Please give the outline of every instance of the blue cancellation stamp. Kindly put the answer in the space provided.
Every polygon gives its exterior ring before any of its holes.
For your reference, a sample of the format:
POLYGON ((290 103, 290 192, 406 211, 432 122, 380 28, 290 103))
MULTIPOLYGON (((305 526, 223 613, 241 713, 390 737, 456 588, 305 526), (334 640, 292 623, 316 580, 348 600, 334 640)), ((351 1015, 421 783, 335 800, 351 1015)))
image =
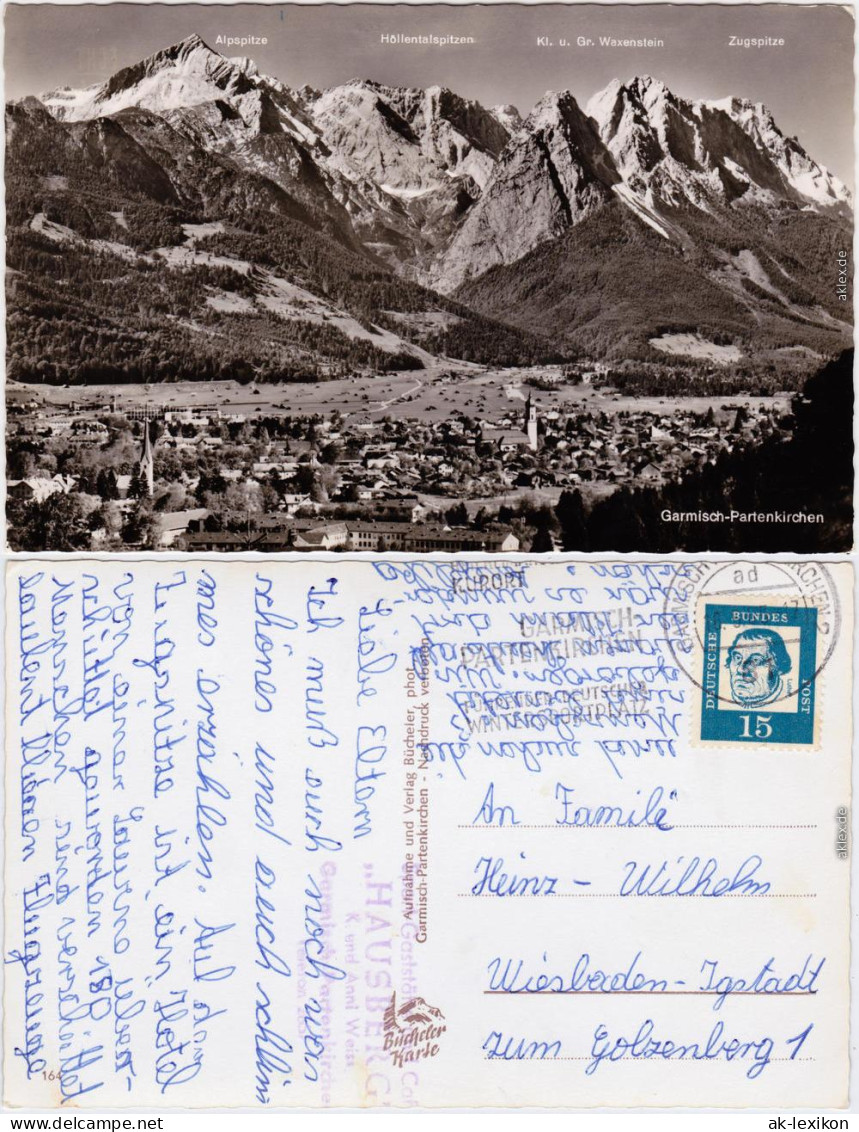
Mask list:
POLYGON ((706 603, 705 610, 700 739, 720 742, 795 745, 814 744, 815 731, 815 688, 818 609, 814 607, 706 603))

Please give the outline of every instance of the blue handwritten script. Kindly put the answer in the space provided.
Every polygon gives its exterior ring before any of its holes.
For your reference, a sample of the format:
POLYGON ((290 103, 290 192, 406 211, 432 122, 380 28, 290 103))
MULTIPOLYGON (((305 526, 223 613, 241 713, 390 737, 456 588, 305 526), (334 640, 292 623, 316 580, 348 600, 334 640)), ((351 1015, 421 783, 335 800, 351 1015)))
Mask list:
POLYGON ((273 578, 257 571, 254 576, 253 604, 254 692, 254 707, 257 712, 270 713, 274 707, 274 698, 278 693, 279 670, 284 667, 284 659, 293 655, 293 646, 290 639, 290 633, 298 628, 298 622, 278 608, 273 578))
MULTIPOLYGON (((777 1040, 767 1034, 752 1037, 730 1030, 723 1021, 718 1021, 703 1036, 690 1039, 661 1035, 652 1019, 645 1019, 631 1037, 621 1035, 614 1037, 605 1025, 597 1026, 591 1050, 592 1058, 584 1072, 589 1075, 595 1073, 605 1062, 615 1063, 625 1059, 719 1061, 738 1064, 741 1072, 750 1080, 757 1079, 771 1064, 775 1053, 777 1040)), ((782 1038, 779 1044, 785 1050, 788 1060, 796 1060, 814 1026, 810 1024, 795 1036, 782 1038)))
MULTIPOLYGON (((847 1074, 848 876, 835 849, 849 783, 849 748, 830 717, 820 719, 821 751, 713 747, 696 734, 700 594, 791 601, 791 562, 763 578, 765 563, 611 562, 453 555, 436 559, 296 555, 285 561, 259 554, 247 561, 182 558, 12 563, 7 584, 7 793, 4 976, 7 1099, 19 1108, 401 1108, 562 1105, 573 1108, 640 1104, 643 1096, 670 1105, 836 1107, 847 1074)), ((815 710, 845 712, 848 657, 832 641, 815 710)), ((849 586, 833 564, 832 575, 846 611, 849 586)))

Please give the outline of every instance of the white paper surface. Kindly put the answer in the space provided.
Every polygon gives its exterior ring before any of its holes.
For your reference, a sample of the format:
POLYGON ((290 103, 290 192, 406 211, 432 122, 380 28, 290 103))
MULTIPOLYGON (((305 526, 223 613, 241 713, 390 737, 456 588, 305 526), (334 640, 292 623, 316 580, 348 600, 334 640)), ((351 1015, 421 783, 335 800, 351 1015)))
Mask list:
MULTIPOLYGON (((5 1099, 14 1106, 685 1106, 823 1107, 847 1104, 849 866, 837 839, 849 805, 852 567, 843 564, 350 561, 13 561, 7 572, 7 723, 5 1099), (701 741, 706 654, 698 630, 706 606, 814 611, 813 733, 800 743, 766 741, 771 709, 731 701, 729 658, 718 656, 724 710, 749 717, 747 741, 701 741)), ((758 672, 778 680, 765 637, 758 672)), ((798 700, 781 699, 776 712, 795 713, 798 700)), ((800 647, 786 641, 795 677, 800 647)))

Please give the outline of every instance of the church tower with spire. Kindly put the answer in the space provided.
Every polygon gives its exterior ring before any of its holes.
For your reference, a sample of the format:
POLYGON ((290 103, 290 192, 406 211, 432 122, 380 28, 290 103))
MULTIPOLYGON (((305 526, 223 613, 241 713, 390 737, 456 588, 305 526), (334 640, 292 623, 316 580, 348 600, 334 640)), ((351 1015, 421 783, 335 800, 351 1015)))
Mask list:
POLYGON ((150 433, 150 421, 147 413, 144 422, 144 433, 143 446, 139 464, 139 473, 146 487, 146 495, 151 498, 154 493, 154 456, 150 433))
POLYGON ((532 451, 536 451, 538 446, 538 424, 537 420, 536 409, 533 405, 531 395, 529 394, 526 401, 524 417, 524 430, 527 435, 529 447, 532 451))

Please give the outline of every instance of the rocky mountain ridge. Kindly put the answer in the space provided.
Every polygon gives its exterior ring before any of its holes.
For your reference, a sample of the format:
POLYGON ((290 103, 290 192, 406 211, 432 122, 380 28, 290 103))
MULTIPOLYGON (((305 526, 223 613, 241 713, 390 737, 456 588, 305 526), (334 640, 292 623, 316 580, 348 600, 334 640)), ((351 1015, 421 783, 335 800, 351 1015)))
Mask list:
MULTIPOLYGON (((832 288, 830 252, 850 239, 852 197, 843 184, 779 129, 767 108, 735 96, 712 102, 683 99, 649 75, 611 83, 582 107, 569 91, 547 92, 524 119, 513 106, 484 107, 443 87, 404 88, 358 78, 326 90, 295 88, 261 73, 251 60, 225 58, 194 35, 84 90, 57 90, 8 105, 7 116, 11 216, 27 226, 43 215, 42 236, 63 227, 94 238, 102 254, 115 238, 147 250, 165 246, 164 263, 189 263, 183 247, 187 226, 217 225, 220 235, 205 238, 213 248, 234 247, 239 261, 270 270, 262 246, 283 247, 277 277, 328 304, 335 278, 353 313, 384 323, 384 309, 361 299, 356 279, 402 280, 434 291, 408 291, 408 317, 423 309, 446 312, 440 350, 457 357, 443 294, 528 335, 534 329, 552 346, 642 351, 665 330, 697 333, 696 308, 711 317, 707 332, 752 345, 755 335, 827 351, 848 333, 849 313, 832 288)), ((483 354, 493 332, 475 322, 483 354)))
POLYGON ((230 157, 238 166, 264 176, 336 221, 341 235, 350 242, 354 238, 391 265, 448 293, 498 263, 508 264, 575 224, 615 196, 647 222, 663 207, 730 208, 753 203, 774 209, 791 207, 848 217, 853 203, 850 192, 794 139, 783 136, 767 108, 735 96, 712 102, 684 100, 650 75, 611 83, 581 108, 569 91, 546 94, 524 121, 512 106, 487 109, 444 88, 398 88, 358 78, 324 91, 291 89, 279 80, 262 74, 249 59, 227 59, 193 35, 92 87, 48 92, 40 101, 60 121, 77 122, 139 108, 156 114, 203 149, 230 157))

